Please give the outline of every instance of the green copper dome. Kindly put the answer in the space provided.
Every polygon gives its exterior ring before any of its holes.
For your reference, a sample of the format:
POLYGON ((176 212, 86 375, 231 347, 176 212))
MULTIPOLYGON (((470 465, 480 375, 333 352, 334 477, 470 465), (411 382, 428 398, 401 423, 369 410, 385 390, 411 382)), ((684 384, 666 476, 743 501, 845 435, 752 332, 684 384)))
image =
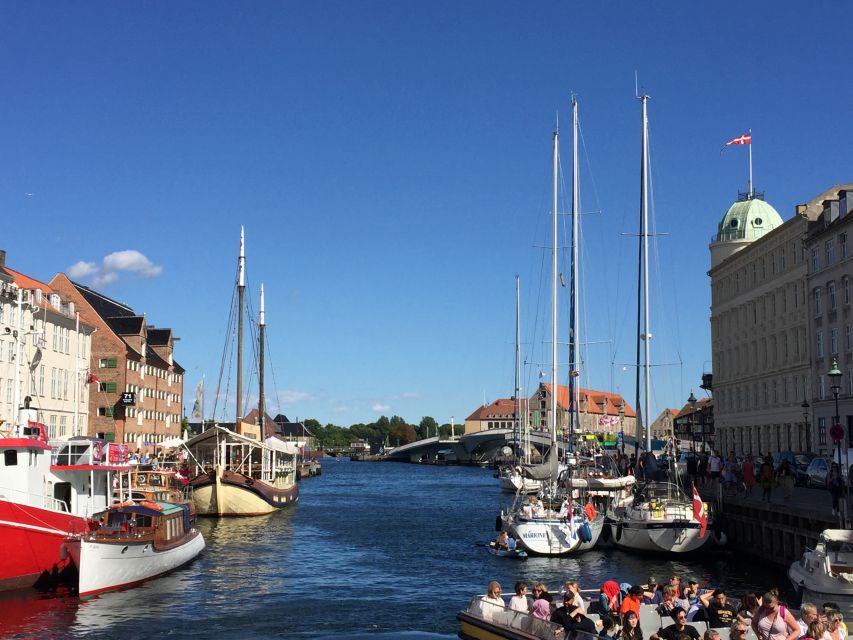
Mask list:
POLYGON ((762 199, 754 197, 753 198, 736 201, 729 209, 719 224, 716 240, 720 242, 732 240, 756 240, 782 224, 783 220, 776 210, 762 199))

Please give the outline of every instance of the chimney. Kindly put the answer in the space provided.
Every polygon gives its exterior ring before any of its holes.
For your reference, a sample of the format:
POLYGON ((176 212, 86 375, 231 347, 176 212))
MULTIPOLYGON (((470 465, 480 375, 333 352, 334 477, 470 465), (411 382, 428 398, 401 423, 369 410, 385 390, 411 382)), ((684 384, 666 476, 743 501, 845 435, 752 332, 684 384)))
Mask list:
POLYGON ((6 252, 5 250, 0 250, 0 267, 1 267, 5 266, 5 262, 6 252))

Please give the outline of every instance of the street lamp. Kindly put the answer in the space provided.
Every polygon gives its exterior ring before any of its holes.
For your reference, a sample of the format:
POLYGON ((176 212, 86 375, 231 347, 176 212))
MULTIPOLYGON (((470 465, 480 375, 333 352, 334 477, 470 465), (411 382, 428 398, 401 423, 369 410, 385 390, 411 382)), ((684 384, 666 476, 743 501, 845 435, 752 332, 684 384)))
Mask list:
POLYGON ((696 452, 697 447, 696 445, 695 422, 695 416, 697 400, 691 389, 691 393, 688 399, 688 403, 690 404, 691 408, 691 443, 693 451, 696 452))
MULTIPOLYGON (((835 403, 835 412, 833 424, 831 431, 835 432, 832 437, 836 441, 836 445, 838 456, 838 463, 841 468, 842 472, 841 476, 844 480, 844 516, 846 525, 846 514, 848 501, 847 497, 848 495, 847 480, 844 475, 844 470, 848 468, 848 455, 845 455, 845 464, 842 468, 841 447, 841 443, 842 439, 847 440, 847 434, 840 422, 840 416, 838 398, 840 390, 840 380, 842 373, 838 367, 837 358, 834 358, 832 367, 827 374, 831 382, 830 388, 833 394, 835 403)), ((849 443, 845 450, 849 452, 849 443)))
POLYGON ((804 400, 801 406, 804 420, 803 421, 803 431, 802 435, 805 440, 805 443, 800 442, 800 450, 811 450, 811 439, 808 433, 808 420, 810 405, 804 398, 804 400))
MULTIPOLYGON (((843 429, 840 424, 840 420, 838 398, 840 390, 840 382, 839 378, 842 376, 842 372, 838 369, 837 359, 834 358, 832 368, 827 374, 831 382, 830 388, 834 396, 835 404, 835 413, 833 421, 833 427, 837 432, 839 428, 843 429)), ((838 454, 838 462, 840 467, 842 463, 841 456, 841 438, 837 438, 836 443, 838 454)))

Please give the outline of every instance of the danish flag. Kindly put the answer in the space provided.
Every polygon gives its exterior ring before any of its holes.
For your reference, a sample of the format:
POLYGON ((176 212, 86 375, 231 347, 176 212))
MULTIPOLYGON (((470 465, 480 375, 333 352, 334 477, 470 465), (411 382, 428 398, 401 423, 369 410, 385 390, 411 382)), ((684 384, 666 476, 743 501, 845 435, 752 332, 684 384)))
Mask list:
POLYGON ((724 145, 721 149, 721 155, 725 148, 732 145, 751 145, 751 130, 746 133, 731 140, 724 145))
POLYGON ((704 538, 707 527, 707 517, 704 510, 704 504, 694 484, 693 486, 693 516, 700 524, 700 531, 699 535, 700 539, 704 538))

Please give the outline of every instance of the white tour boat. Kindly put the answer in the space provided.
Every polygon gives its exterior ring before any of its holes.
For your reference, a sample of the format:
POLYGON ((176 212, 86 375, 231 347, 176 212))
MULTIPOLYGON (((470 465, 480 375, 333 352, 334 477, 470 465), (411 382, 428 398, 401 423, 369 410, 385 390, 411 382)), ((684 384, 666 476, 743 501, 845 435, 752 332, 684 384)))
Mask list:
POLYGON ((796 591, 802 596, 802 601, 820 604, 829 601, 837 603, 844 616, 853 616, 853 531, 845 529, 827 529, 822 532, 814 549, 806 548, 800 560, 792 563, 788 570, 788 575, 796 591))

